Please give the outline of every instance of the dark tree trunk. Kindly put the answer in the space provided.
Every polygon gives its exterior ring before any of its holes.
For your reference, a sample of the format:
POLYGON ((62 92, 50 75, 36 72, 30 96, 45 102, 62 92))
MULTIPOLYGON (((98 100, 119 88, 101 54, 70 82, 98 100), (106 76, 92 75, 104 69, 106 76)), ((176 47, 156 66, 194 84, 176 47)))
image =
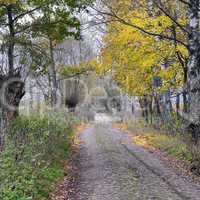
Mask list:
POLYGON ((7 8, 8 24, 9 29, 9 33, 8 50, 8 60, 9 70, 9 74, 10 76, 13 75, 14 71, 14 54, 15 38, 14 22, 13 19, 13 13, 12 6, 14 5, 8 5, 7 8))
POLYGON ((51 84, 51 105, 52 107, 56 105, 57 101, 57 91, 58 87, 57 80, 56 70, 54 58, 53 45, 53 43, 51 39, 49 39, 50 49, 51 65, 49 71, 50 78, 51 84))
POLYGON ((19 75, 15 75, 17 76, 7 76, 9 77, 4 76, 0 77, 0 86, 1 88, 0 93, 1 91, 0 100, 0 126, 1 130, 0 135, 0 148, 2 148, 5 134, 6 132, 6 130, 12 120, 16 118, 19 114, 19 110, 18 110, 20 102, 25 93, 25 85, 23 81, 21 81, 21 79, 19 75))
POLYGON ((162 117, 162 113, 161 109, 162 109, 160 101, 160 97, 157 93, 154 97, 154 103, 155 101, 154 110, 155 124, 155 128, 159 129, 161 124, 163 121, 162 117))
POLYGON ((147 96, 143 97, 139 100, 139 101, 142 112, 142 116, 148 124, 149 122, 149 101, 147 96))
POLYGON ((184 113, 188 113, 189 109, 188 111, 189 104, 188 106, 188 96, 187 98, 188 90, 187 86, 188 78, 188 73, 187 62, 189 61, 186 61, 183 67, 184 77, 184 81, 183 96, 183 111, 184 113))
POLYGON ((151 125, 153 122, 153 98, 151 95, 149 103, 149 108, 150 120, 151 125))
POLYGON ((140 97, 139 102, 141 110, 142 117, 145 118, 144 105, 142 97, 141 99, 140 97))
POLYGON ((155 109, 156 113, 156 115, 160 120, 161 118, 161 113, 160 102, 160 98, 157 94, 157 96, 155 96, 155 105, 156 111, 155 109))
POLYGON ((8 68, 5 75, 1 75, 0 78, 0 129, 1 127, 0 136, 0 148, 2 148, 4 139, 4 136, 6 132, 6 130, 11 121, 19 115, 18 110, 20 102, 25 93, 25 84, 21 79, 20 73, 19 72, 19 68, 17 71, 14 67, 15 55, 15 45, 16 41, 15 24, 14 15, 15 11, 14 8, 14 4, 5 4, 7 17, 8 27, 8 31, 9 31, 7 36, 8 40, 6 44, 7 50, 8 68))
POLYGON ((188 113, 188 109, 189 105, 188 104, 187 92, 184 88, 183 93, 183 109, 184 113, 188 113))
POLYGON ((24 82, 20 80, 20 76, 16 75, 18 76, 8 77, 1 77, 1 106, 3 118, 2 116, 1 121, 1 125, 3 125, 3 127, 7 127, 7 126, 10 122, 11 121, 19 115, 18 110, 20 102, 25 93, 25 84, 24 82))
POLYGON ((170 115, 173 111, 173 109, 171 99, 171 94, 170 90, 166 92, 165 97, 166 112, 170 115))
POLYGON ((177 93, 176 98, 176 113, 177 117, 179 117, 180 107, 180 95, 181 94, 177 93))

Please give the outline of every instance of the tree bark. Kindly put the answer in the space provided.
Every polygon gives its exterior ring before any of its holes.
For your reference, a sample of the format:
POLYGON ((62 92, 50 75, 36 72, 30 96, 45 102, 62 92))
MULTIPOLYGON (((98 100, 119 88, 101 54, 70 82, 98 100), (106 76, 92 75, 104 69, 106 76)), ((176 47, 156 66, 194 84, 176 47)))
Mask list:
POLYGON ((194 139, 196 144, 197 144, 199 139, 200 125, 200 45, 199 24, 199 10, 200 6, 199 5, 200 1, 198 0, 188 0, 187 10, 188 24, 188 32, 189 30, 188 39, 189 55, 187 69, 188 67, 188 79, 187 83, 188 91, 188 98, 189 110, 188 108, 189 116, 189 121, 190 123, 188 127, 190 128, 192 132, 191 131, 192 136, 194 139))
POLYGON ((199 0, 189 0, 188 11, 189 24, 188 25, 189 31, 188 40, 189 52, 188 73, 188 86, 189 90, 190 118, 193 123, 198 124, 200 123, 200 48, 199 27, 199 0))
POLYGON ((15 26, 13 18, 13 14, 14 12, 12 3, 6 6, 6 8, 9 34, 8 35, 7 52, 8 66, 8 70, 5 75, 1 75, 0 78, 0 130, 1 128, 0 137, 0 148, 2 149, 3 146, 4 136, 6 134, 6 130, 9 124, 12 120, 18 116, 18 110, 20 102, 25 93, 25 84, 21 79, 20 73, 15 71, 14 65, 14 61, 15 39, 15 26))
POLYGON ((13 13, 12 6, 13 5, 8 5, 7 8, 8 24, 9 29, 9 33, 8 50, 8 60, 9 70, 9 74, 10 76, 13 75, 14 71, 14 52, 15 40, 14 42, 15 38, 15 34, 14 25, 13 16, 12 11, 13 13))
POLYGON ((10 77, 5 76, 0 78, 1 90, 1 102, 0 104, 2 113, 1 122, 1 127, 3 126, 5 129, 7 126, 10 122, 11 121, 19 115, 18 110, 20 102, 25 93, 25 83, 19 79, 21 79, 22 78, 18 75, 14 75, 16 76, 8 76, 10 77))
POLYGON ((187 86, 188 78, 188 72, 187 63, 186 63, 183 68, 184 76, 184 81, 183 85, 184 83, 183 92, 183 111, 184 113, 188 113, 189 110, 188 109, 189 105, 188 100, 187 94, 188 96, 188 90, 187 86))
POLYGON ((153 122, 153 96, 150 96, 149 104, 149 108, 150 120, 151 125, 153 122))
POLYGON ((160 103, 160 97, 157 93, 154 97, 155 105, 155 115, 156 121, 155 122, 156 128, 158 128, 159 130, 161 122, 163 121, 162 117, 162 113, 160 103))
POLYGON ((177 93, 176 98, 176 113, 177 117, 179 117, 180 105, 180 95, 181 94, 177 93))
POLYGON ((50 38, 49 37, 49 41, 50 53, 51 63, 49 71, 50 78, 51 84, 51 105, 52 107, 56 105, 57 101, 57 91, 58 87, 57 80, 56 70, 54 58, 53 45, 52 39, 50 38))

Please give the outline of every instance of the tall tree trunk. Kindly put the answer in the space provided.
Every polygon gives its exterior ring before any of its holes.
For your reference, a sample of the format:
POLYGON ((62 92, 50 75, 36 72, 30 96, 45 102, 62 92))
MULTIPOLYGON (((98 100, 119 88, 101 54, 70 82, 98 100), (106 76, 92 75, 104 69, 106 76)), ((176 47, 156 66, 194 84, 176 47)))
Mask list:
POLYGON ((180 95, 181 94, 177 93, 176 98, 176 114, 178 118, 180 114, 179 115, 180 107, 180 95))
POLYGON ((172 114, 173 110, 171 99, 171 93, 169 89, 164 95, 164 100, 165 108, 166 112, 170 114, 171 112, 172 114))
POLYGON ((149 108, 148 99, 146 96, 144 99, 144 109, 145 119, 148 124, 149 122, 149 108))
POLYGON ((145 96, 141 98, 140 97, 139 101, 142 112, 142 117, 144 118, 147 123, 149 123, 149 101, 147 96, 145 96))
POLYGON ((14 66, 14 57, 15 37, 15 33, 13 15, 13 5, 11 4, 6 7, 7 9, 8 26, 9 30, 8 49, 7 53, 8 61, 8 74, 4 75, 3 74, 0 78, 1 99, 0 104, 1 113, 0 120, 1 131, 7 127, 11 120, 18 116, 18 110, 20 102, 25 93, 24 89, 25 85, 23 81, 21 79, 20 73, 15 71, 14 66))
POLYGON ((162 115, 160 103, 160 95, 156 94, 155 94, 154 98, 155 104, 155 127, 159 129, 162 121, 164 121, 162 119, 162 115))
POLYGON ((200 122, 200 47, 199 26, 199 0, 189 0, 188 11, 189 24, 188 26, 189 30, 188 39, 189 51, 188 72, 188 80, 190 107, 190 114, 191 119, 195 124, 199 124, 200 122))
POLYGON ((188 113, 189 110, 188 109, 189 105, 188 100, 187 94, 188 96, 188 90, 187 86, 188 78, 188 71, 187 64, 186 64, 183 69, 184 71, 184 81, 183 96, 183 111, 184 113, 188 113))
POLYGON ((149 102, 149 108, 150 120, 151 125, 153 122, 153 97, 151 94, 149 102))
POLYGON ((145 118, 144 105, 142 96, 140 99, 139 97, 139 102, 141 110, 141 114, 143 118, 145 118))
POLYGON ((12 8, 12 4, 10 5, 8 5, 7 8, 8 24, 9 30, 9 34, 8 51, 8 58, 9 72, 9 76, 12 76, 14 72, 14 52, 15 40, 14 42, 15 38, 15 34, 14 25, 13 16, 12 12, 13 12, 12 8))
POLYGON ((185 89, 183 92, 183 109, 184 113, 188 113, 188 105, 189 107, 188 103, 187 92, 185 89))
POLYGON ((188 28, 189 32, 188 37, 189 55, 188 66, 188 83, 189 105, 189 116, 190 126, 192 126, 192 135, 195 140, 195 143, 199 142, 198 141, 200 129, 200 76, 200 46, 199 25, 199 5, 200 1, 198 0, 188 0, 188 17, 189 21, 188 28))
POLYGON ((49 71, 51 86, 51 103, 52 107, 56 105, 57 101, 57 92, 58 86, 57 81, 56 70, 54 56, 53 42, 51 38, 49 38, 50 51, 51 63, 49 71))
POLYGON ((13 5, 11 4, 6 6, 7 10, 5 11, 7 12, 8 26, 9 32, 8 37, 7 50, 8 66, 8 70, 6 75, 1 75, 0 78, 0 127, 1 131, 0 138, 0 147, 2 147, 4 138, 5 131, 10 122, 16 117, 18 116, 18 110, 20 102, 25 93, 24 89, 25 85, 23 81, 21 81, 21 78, 20 73, 15 71, 14 66, 14 60, 15 38, 15 31, 14 26, 15 26, 13 18, 13 5))
POLYGON ((31 113, 33 110, 33 86, 31 80, 30 81, 29 86, 30 100, 30 106, 29 104, 30 108, 31 113))

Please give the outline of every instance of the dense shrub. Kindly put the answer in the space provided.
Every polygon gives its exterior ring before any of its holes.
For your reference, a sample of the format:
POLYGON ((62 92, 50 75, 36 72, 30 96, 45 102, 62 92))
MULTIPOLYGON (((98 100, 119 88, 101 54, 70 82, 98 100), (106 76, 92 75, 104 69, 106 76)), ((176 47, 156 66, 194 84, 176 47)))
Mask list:
POLYGON ((70 146, 70 142, 73 136, 71 125, 65 121, 59 120, 59 116, 55 117, 48 116, 43 118, 35 117, 20 117, 11 124, 8 135, 6 139, 6 145, 4 151, 0 155, 0 199, 5 200, 31 200, 35 199, 41 200, 46 198, 49 193, 53 190, 55 181, 59 178, 63 176, 64 172, 62 170, 62 161, 66 160, 70 146))

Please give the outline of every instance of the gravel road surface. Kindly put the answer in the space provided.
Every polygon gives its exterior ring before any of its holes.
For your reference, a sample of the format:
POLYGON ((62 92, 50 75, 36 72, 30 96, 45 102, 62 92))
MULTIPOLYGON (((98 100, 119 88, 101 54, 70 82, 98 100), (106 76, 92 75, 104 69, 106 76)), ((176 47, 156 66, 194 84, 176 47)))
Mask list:
POLYGON ((81 135, 82 144, 80 149, 80 153, 77 157, 77 161, 81 175, 77 178, 76 191, 76 195, 70 198, 73 200, 200 200, 200 187, 199 187, 185 178, 178 175, 171 169, 167 167, 158 159, 146 150, 133 144, 132 143, 130 137, 116 129, 113 129, 111 125, 107 123, 98 123, 85 130, 81 135))

